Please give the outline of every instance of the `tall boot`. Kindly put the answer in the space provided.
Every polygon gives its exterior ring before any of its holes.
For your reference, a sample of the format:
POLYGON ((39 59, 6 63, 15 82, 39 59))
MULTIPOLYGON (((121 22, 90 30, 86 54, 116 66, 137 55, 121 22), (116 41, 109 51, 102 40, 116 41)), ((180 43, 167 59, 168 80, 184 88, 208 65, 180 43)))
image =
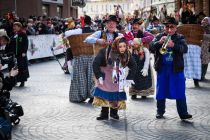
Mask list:
POLYGON ((20 86, 18 87, 24 87, 25 83, 26 82, 21 82, 20 86))
POLYGON ((193 78, 195 87, 199 88, 200 87, 199 82, 199 80, 198 79, 194 79, 193 78))
POLYGON ((118 110, 116 109, 111 108, 110 111, 110 117, 114 119, 119 120, 118 110))
POLYGON ((109 113, 109 108, 107 107, 102 107, 102 109, 99 117, 95 118, 98 120, 108 120, 109 116, 108 117, 109 113))

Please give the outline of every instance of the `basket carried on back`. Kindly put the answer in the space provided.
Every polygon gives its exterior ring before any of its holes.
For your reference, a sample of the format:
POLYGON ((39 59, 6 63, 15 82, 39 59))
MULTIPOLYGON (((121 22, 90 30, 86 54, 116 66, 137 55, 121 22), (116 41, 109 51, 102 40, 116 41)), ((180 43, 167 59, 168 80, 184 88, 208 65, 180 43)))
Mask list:
POLYGON ((72 52, 74 56, 87 55, 94 55, 93 45, 91 44, 85 43, 84 41, 86 38, 87 37, 93 33, 84 33, 82 34, 69 36, 68 38, 70 46, 71 46, 72 52))
POLYGON ((192 44, 196 45, 201 46, 201 43, 203 42, 201 42, 203 39, 204 30, 203 29, 200 25, 196 24, 184 24, 177 27, 177 32, 184 35, 184 36, 186 40, 187 44, 192 44))
POLYGON ((100 50, 101 49, 105 47, 106 46, 103 46, 99 44, 95 43, 97 44, 93 44, 94 51, 94 55, 97 55, 100 50))

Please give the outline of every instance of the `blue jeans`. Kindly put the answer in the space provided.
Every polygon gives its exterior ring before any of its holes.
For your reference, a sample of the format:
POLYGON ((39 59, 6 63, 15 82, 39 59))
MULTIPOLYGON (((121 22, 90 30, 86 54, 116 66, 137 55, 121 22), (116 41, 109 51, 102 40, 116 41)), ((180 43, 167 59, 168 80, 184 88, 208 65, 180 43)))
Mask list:
MULTIPOLYGON (((176 105, 178 113, 180 117, 188 114, 187 109, 186 99, 182 99, 182 100, 177 99, 176 101, 176 105)), ((165 104, 166 100, 164 99, 160 100, 157 100, 157 113, 161 114, 162 116, 165 112, 165 108, 166 108, 165 104)))

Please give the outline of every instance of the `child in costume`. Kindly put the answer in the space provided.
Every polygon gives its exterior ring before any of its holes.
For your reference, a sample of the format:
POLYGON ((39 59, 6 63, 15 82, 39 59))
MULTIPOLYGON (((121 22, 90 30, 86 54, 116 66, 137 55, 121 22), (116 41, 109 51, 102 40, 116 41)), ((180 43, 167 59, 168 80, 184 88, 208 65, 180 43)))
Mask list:
POLYGON ((132 97, 132 99, 136 99, 136 96, 141 96, 144 98, 147 96, 152 95, 154 94, 154 90, 152 86, 152 81, 150 65, 150 55, 149 50, 145 47, 143 45, 141 38, 134 38, 133 40, 132 51, 132 55, 135 60, 135 61, 137 65, 137 71, 134 79, 134 83, 130 89, 130 91, 129 92, 132 97))
POLYGON ((109 107, 110 109, 110 117, 115 119, 119 119, 118 110, 124 109, 126 108, 126 104, 125 102, 126 98, 125 87, 131 85, 134 74, 135 76, 136 68, 136 64, 130 53, 127 48, 126 39, 123 37, 118 37, 114 40, 113 45, 106 48, 101 49, 95 58, 93 64, 93 68, 94 74, 97 80, 96 84, 96 88, 94 94, 94 98, 93 105, 102 107, 101 113, 99 117, 97 117, 97 120, 107 120, 109 117, 109 107))

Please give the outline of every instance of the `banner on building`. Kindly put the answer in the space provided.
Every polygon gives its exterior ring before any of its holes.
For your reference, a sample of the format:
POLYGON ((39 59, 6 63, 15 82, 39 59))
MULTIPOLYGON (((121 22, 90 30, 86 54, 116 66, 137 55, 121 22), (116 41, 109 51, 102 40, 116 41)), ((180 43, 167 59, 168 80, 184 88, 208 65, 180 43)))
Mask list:
POLYGON ((54 3, 63 4, 63 0, 41 0, 44 2, 54 3))

